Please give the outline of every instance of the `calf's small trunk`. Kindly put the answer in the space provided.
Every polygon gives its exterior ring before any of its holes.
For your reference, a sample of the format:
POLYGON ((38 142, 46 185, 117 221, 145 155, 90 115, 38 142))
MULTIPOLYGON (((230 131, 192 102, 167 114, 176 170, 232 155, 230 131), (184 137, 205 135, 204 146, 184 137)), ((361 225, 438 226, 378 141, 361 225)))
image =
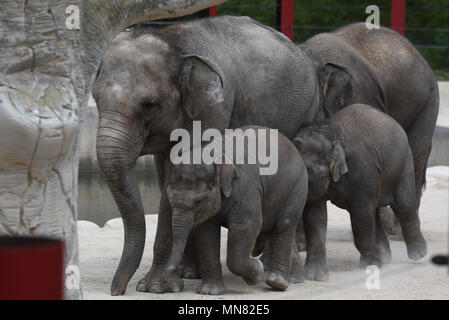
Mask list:
POLYGON ((186 212, 185 210, 174 208, 172 212, 172 231, 173 243, 170 257, 165 271, 164 272, 164 279, 168 279, 169 276, 175 272, 182 259, 188 237, 192 228, 194 223, 195 217, 194 213, 186 212))

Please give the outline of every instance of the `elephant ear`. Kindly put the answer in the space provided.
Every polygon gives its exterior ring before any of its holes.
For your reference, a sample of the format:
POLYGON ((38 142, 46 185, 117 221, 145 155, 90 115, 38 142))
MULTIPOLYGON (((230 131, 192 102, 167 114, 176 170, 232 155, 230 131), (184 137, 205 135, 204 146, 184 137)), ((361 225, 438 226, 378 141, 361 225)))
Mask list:
POLYGON ((197 118, 201 112, 209 107, 222 103, 224 100, 223 94, 224 78, 223 74, 217 65, 207 58, 197 55, 184 55, 182 56, 184 63, 181 76, 182 104, 187 114, 192 120, 197 118))
POLYGON ((352 76, 349 70, 345 66, 329 62, 320 66, 318 72, 318 77, 320 84, 321 92, 322 90, 323 107, 327 117, 330 117, 347 105, 351 104, 353 98, 354 92, 352 81, 352 76))
POLYGON ((234 179, 238 179, 239 177, 238 171, 237 171, 236 167, 232 164, 226 164, 222 164, 216 165, 216 173, 215 180, 217 185, 219 185, 222 192, 225 196, 227 198, 229 198, 231 194, 232 190, 232 183, 234 179))
POLYGON ((333 149, 331 157, 330 166, 330 171, 334 182, 338 182, 342 176, 348 172, 348 169, 345 157, 345 153, 340 141, 334 141, 333 144, 333 149))

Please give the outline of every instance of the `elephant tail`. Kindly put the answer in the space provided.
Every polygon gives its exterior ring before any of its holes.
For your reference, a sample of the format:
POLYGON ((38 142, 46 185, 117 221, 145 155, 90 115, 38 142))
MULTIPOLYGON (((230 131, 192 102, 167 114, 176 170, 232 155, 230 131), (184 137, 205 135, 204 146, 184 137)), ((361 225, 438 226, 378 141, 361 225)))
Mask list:
MULTIPOLYGON (((434 78, 430 94, 424 109, 419 115, 412 126, 416 129, 414 133, 419 132, 420 136, 419 138, 415 134, 414 138, 415 146, 418 149, 424 148, 424 164, 422 169, 423 171, 421 179, 421 186, 419 193, 420 197, 426 186, 426 176, 427 168, 432 148, 432 142, 436 129, 436 124, 439 111, 439 106, 440 100, 438 82, 434 78)), ((417 161, 415 155, 414 156, 414 161, 417 161)), ((409 136, 409 139, 414 136, 409 136)), ((415 163, 415 169, 417 168, 415 163)))

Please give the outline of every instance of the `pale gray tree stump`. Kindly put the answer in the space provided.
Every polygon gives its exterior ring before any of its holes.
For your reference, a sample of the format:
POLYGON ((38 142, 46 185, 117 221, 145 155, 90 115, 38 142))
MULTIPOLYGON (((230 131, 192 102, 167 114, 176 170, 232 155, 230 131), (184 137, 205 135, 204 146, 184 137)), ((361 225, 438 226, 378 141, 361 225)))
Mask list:
POLYGON ((225 1, 223 0, 56 0, 0 0, 0 235, 42 235, 64 239, 66 246, 66 299, 77 299, 82 297, 81 290, 77 284, 78 276, 77 204, 78 140, 81 114, 86 106, 92 84, 103 54, 111 40, 124 28, 137 22, 184 15, 225 1), (66 9, 70 4, 80 8, 80 29, 67 29, 66 24, 66 9))

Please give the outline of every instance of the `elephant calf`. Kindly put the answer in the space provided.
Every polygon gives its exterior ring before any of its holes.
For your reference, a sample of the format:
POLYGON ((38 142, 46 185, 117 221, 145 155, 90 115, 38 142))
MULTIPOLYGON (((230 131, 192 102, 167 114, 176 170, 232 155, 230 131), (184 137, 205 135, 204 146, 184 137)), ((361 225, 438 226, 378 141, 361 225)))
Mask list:
MULTIPOLYGON (((409 259, 418 260, 427 253, 426 243, 421 233, 416 200, 413 160, 407 137, 400 125, 389 116, 367 105, 357 104, 346 107, 337 113, 334 117, 322 123, 302 128, 293 141, 303 157, 308 171, 309 181, 308 207, 310 202, 328 200, 341 208, 348 210, 350 214, 355 244, 361 254, 360 267, 364 268, 369 265, 381 265, 391 259, 391 253, 389 243, 383 229, 379 215, 379 207, 391 206, 400 222, 407 247, 409 259)), ((324 280, 327 276, 324 245, 325 237, 319 236, 324 230, 317 231, 316 224, 313 224, 314 215, 305 208, 304 217, 308 256, 306 264, 306 278, 313 280, 324 280)), ((320 228, 326 228, 326 223, 322 221, 320 228)))
MULTIPOLYGON (((272 175, 261 175, 259 171, 263 167, 258 160, 255 164, 225 164, 185 164, 174 165, 170 163, 171 168, 167 183, 166 192, 172 212, 172 227, 173 245, 169 261, 163 273, 163 281, 171 281, 176 277, 176 271, 182 257, 190 233, 200 251, 198 255, 202 282, 197 293, 215 295, 224 293, 220 260, 220 226, 228 227, 227 264, 231 272, 242 277, 248 284, 253 285, 264 280, 264 266, 259 259, 251 256, 256 240, 260 235, 267 239, 272 249, 269 270, 265 269, 268 273, 266 283, 273 288, 282 290, 288 288, 290 266, 296 228, 303 211, 307 197, 307 170, 299 153, 291 142, 279 132, 277 140, 279 169, 272 175), (190 232, 195 227, 195 233, 190 232)), ((270 130, 262 127, 244 127, 243 130, 249 129, 270 130)), ((245 160, 251 151, 245 150, 245 160)), ((269 144, 266 150, 277 147, 269 144)))

